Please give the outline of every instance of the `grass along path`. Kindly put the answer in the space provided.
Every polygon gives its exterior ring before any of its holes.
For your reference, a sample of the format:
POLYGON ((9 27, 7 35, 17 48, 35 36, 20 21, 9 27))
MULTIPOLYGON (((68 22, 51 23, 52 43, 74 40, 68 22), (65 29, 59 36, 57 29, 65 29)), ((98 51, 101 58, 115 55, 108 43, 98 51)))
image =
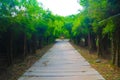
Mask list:
POLYGON ((97 53, 95 52, 91 54, 90 55, 88 49, 86 49, 82 47, 80 47, 72 43, 71 43, 80 53, 91 65, 91 66, 97 70, 106 80, 120 80, 120 68, 116 68, 112 66, 110 60, 103 59, 102 58, 100 63, 96 63, 97 58, 98 60, 97 53))

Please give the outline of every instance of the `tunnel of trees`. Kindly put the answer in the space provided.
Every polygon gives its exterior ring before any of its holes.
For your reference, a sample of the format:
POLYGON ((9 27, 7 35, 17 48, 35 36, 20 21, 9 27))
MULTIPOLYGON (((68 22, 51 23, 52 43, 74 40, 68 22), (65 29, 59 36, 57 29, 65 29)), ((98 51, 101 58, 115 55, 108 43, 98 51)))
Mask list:
POLYGON ((1 66, 7 67, 13 64, 15 60, 19 58, 19 59, 23 60, 30 54, 34 54, 36 50, 54 42, 56 38, 60 38, 58 37, 63 36, 66 38, 70 38, 70 40, 76 44, 81 46, 88 47, 91 54, 92 52, 93 51, 97 51, 98 57, 105 57, 103 58, 109 57, 114 65, 120 67, 120 22, 120 1, 118 0, 79 0, 80 5, 81 5, 85 8, 77 14, 64 17, 62 16, 54 15, 48 10, 44 10, 39 3, 35 0, 0 0, 0 66, 1 66))

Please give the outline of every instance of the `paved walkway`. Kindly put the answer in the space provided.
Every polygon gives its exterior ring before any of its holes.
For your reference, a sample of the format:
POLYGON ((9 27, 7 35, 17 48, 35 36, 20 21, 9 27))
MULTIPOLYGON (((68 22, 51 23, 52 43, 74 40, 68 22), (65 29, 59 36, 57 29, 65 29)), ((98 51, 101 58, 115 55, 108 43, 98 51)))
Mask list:
POLYGON ((17 80, 105 80, 96 70, 92 68, 88 62, 76 51, 68 41, 57 41, 55 45, 39 60, 30 68, 17 80))

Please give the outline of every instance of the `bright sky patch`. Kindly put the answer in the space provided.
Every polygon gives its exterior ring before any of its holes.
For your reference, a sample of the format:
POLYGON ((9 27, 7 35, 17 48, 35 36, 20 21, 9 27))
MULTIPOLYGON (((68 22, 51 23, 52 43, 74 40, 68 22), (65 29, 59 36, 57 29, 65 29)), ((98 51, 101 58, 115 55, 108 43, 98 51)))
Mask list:
POLYGON ((44 8, 47 9, 48 9, 54 14, 61 15, 62 16, 66 16, 79 13, 80 12, 78 11, 83 9, 81 5, 80 7, 80 4, 76 1, 78 0, 39 0, 37 1, 42 3, 44 8))

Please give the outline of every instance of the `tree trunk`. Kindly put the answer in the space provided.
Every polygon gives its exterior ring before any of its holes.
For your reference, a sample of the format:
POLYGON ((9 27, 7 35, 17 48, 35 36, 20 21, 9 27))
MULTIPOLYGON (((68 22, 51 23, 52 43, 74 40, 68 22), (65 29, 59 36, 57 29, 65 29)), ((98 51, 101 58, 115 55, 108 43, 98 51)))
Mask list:
POLYGON ((85 41, 84 45, 85 47, 88 46, 88 37, 85 37, 85 41))
POLYGON ((94 33, 92 34, 91 35, 91 40, 90 38, 91 42, 91 49, 92 51, 96 50, 96 37, 94 33))
POLYGON ((27 54, 26 53, 27 48, 26 50, 26 39, 27 41, 26 36, 24 33, 23 37, 24 35, 23 40, 24 40, 23 43, 23 56, 24 60, 27 54))
POLYGON ((102 44, 103 46, 102 41, 102 34, 99 34, 98 37, 98 50, 97 48, 98 57, 102 57, 103 53, 102 52, 102 44))
POLYGON ((8 58, 9 62, 8 60, 10 66, 11 65, 13 64, 13 59, 14 61, 13 56, 13 35, 11 30, 9 30, 8 32, 9 38, 8 36, 9 43, 8 52, 8 56, 9 60, 8 58))
POLYGON ((89 30, 88 37, 88 46, 90 52, 91 50, 91 39, 90 32, 89 30))
POLYGON ((10 52, 11 64, 13 64, 13 40, 12 33, 11 33, 10 46, 10 52))
POLYGON ((89 32, 88 35, 88 46, 90 54, 91 52, 96 50, 96 37, 94 33, 93 32, 89 32))
POLYGON ((44 44, 44 40, 43 37, 40 37, 39 40, 39 48, 42 48, 44 44))
POLYGON ((37 42, 36 35, 34 33, 32 36, 32 40, 31 38, 32 42, 32 49, 33 53, 35 53, 37 48, 37 42))
POLYGON ((31 45, 32 41, 30 40, 27 41, 28 53, 32 54, 32 46, 31 45))
POLYGON ((113 37, 112 40, 113 38, 112 43, 112 50, 113 48, 112 52, 113 50, 112 60, 114 65, 118 67, 120 67, 120 34, 119 36, 120 32, 120 28, 116 29, 117 30, 113 33, 113 37))

